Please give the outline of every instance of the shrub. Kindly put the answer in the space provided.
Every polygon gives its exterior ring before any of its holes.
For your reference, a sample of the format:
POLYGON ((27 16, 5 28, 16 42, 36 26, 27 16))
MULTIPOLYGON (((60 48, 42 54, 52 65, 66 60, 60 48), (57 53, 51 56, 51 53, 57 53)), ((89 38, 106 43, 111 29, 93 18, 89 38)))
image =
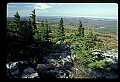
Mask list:
POLYGON ((107 66, 107 62, 105 60, 102 60, 98 61, 88 64, 88 67, 91 68, 96 68, 94 69, 98 68, 103 69, 107 66))

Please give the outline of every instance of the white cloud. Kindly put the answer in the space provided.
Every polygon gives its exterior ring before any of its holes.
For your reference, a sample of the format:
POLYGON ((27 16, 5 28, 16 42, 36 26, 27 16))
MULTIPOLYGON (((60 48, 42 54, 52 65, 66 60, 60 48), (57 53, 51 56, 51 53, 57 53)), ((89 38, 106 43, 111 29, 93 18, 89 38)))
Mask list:
POLYGON ((63 4, 61 3, 34 3, 34 8, 37 9, 45 9, 52 8, 54 6, 61 6, 63 4))
POLYGON ((48 4, 44 3, 35 3, 34 8, 37 9, 43 9, 52 8, 52 6, 48 4))

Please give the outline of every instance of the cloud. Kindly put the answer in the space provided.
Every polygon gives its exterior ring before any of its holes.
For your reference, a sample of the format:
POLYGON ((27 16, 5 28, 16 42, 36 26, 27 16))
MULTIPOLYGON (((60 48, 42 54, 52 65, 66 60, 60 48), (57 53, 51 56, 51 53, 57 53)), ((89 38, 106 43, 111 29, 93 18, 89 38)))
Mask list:
POLYGON ((52 6, 48 4, 44 3, 35 3, 34 8, 37 9, 45 9, 52 8, 52 6))
POLYGON ((54 6, 61 6, 63 4, 61 3, 34 3, 34 8, 37 9, 45 9, 52 8, 54 6))

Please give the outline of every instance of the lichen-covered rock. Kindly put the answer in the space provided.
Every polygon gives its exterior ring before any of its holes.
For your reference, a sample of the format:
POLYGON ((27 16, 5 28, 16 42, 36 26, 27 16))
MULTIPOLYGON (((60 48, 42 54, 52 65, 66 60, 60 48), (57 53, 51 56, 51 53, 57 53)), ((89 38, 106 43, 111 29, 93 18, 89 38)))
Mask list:
POLYGON ((17 67, 19 62, 10 62, 6 64, 7 69, 13 70, 17 69, 17 67))
POLYGON ((36 72, 33 68, 29 67, 25 69, 24 68, 21 78, 34 78, 39 77, 37 71, 36 72))
POLYGON ((29 74, 23 74, 21 78, 40 78, 38 75, 38 73, 33 73, 29 74))

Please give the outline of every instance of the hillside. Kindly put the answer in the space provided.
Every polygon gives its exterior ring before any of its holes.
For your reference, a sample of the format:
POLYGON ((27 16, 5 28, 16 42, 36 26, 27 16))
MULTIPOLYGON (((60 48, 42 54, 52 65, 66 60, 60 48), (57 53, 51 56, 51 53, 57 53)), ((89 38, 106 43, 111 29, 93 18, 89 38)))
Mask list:
POLYGON ((27 20, 30 18, 26 17, 23 17, 19 18, 19 14, 17 12, 16 14, 17 16, 13 18, 8 18, 7 25, 7 61, 6 65, 7 69, 7 77, 10 78, 73 78, 71 79, 78 78, 78 79, 87 78, 91 79, 100 78, 111 79, 118 78, 118 72, 117 74, 118 66, 118 38, 117 21, 112 19, 101 19, 93 18, 63 17, 64 18, 58 17, 37 17, 35 22, 35 17, 32 17, 32 20, 27 20))

